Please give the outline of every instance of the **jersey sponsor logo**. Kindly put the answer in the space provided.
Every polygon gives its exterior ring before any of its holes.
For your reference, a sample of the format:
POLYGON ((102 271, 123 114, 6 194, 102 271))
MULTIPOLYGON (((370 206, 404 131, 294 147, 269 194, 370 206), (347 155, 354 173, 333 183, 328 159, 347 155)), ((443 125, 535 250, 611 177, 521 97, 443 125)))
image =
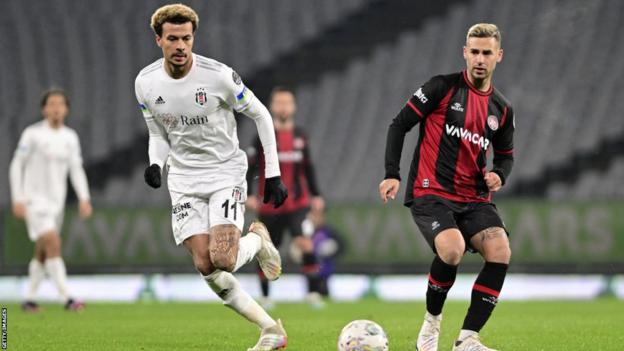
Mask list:
POLYGON ((242 79, 239 74, 236 73, 238 72, 232 71, 232 78, 234 82, 236 85, 240 85, 242 83, 242 79))
POLYGON ((155 101, 155 104, 165 104, 165 100, 161 97, 163 96, 159 96, 155 101))
POLYGON ((189 201, 184 203, 179 203, 173 206, 172 209, 172 214, 177 214, 183 211, 191 209, 192 207, 189 201))
POLYGON ((189 216, 188 209, 189 211, 192 207, 189 201, 184 203, 179 203, 173 206, 172 209, 172 214, 176 221, 177 222, 178 222, 189 216))
POLYGON ((175 115, 169 114, 165 114, 161 116, 162 125, 169 129, 177 127, 179 119, 174 116, 175 115))
POLYGON ((457 127, 449 124, 445 124, 446 133, 447 135, 456 137, 460 139, 466 140, 486 150, 488 149, 490 143, 489 139, 486 138, 478 134, 479 133, 472 132, 462 127, 457 127))
POLYGON ((420 88, 413 94, 422 102, 420 103, 426 104, 428 101, 428 99, 424 93, 423 94, 422 88, 420 88))
POLYGON ((462 106, 459 102, 455 102, 451 107, 452 110, 460 112, 464 112, 464 108, 462 106))
POLYGON ((498 130, 499 126, 499 123, 497 117, 493 115, 489 115, 487 119, 487 124, 489 128, 493 131, 494 131, 498 130))
POLYGON ((196 116, 192 117, 184 115, 181 115, 180 118, 181 124, 186 126, 199 125, 207 124, 209 122, 208 117, 209 116, 196 116))
POLYGON ((301 151, 282 151, 278 152, 278 158, 279 162, 299 162, 304 159, 303 158, 303 152, 301 151))
POLYGON ((195 101, 198 105, 203 106, 207 101, 207 94, 204 88, 198 88, 195 95, 195 101))

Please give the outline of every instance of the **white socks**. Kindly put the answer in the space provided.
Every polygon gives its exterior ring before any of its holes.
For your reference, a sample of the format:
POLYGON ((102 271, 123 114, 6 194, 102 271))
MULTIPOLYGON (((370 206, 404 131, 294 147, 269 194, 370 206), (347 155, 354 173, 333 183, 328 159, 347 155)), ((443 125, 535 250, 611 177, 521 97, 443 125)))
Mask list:
POLYGON ((475 331, 462 329, 460 332, 458 340, 464 340, 468 337, 475 335, 478 335, 478 332, 475 331))
MULTIPOLYGON (((248 293, 243 290, 235 277, 230 273, 224 271, 216 270, 215 272, 203 277, 212 290, 222 299, 224 304, 260 327, 262 329, 274 326, 276 323, 266 312, 248 293)), ((239 252, 239 257, 241 256, 239 252)))
POLYGON ((248 263, 252 261, 262 246, 262 240, 259 235, 251 232, 249 232, 243 237, 239 241, 239 249, 236 263, 233 272, 236 272, 239 268, 248 263))
POLYGON ((29 274, 29 284, 27 293, 26 298, 27 301, 32 301, 35 299, 36 293, 41 282, 45 277, 45 272, 43 264, 34 258, 30 261, 28 270, 29 274))
POLYGON ((49 277, 54 281, 56 285, 60 295, 63 299, 67 301, 68 297, 67 279, 66 268, 63 259, 60 257, 53 257, 55 258, 46 259, 44 263, 45 265, 45 269, 49 277))

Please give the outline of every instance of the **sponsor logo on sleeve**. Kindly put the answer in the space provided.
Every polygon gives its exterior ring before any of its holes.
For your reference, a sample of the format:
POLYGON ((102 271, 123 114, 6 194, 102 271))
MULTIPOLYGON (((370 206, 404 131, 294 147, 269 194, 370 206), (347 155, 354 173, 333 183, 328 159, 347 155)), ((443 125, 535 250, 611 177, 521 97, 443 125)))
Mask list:
POLYGON ((427 97, 422 90, 422 88, 420 88, 414 93, 414 97, 415 96, 419 99, 421 103, 425 104, 428 102, 428 98, 427 97))
POLYGON ((240 76, 237 72, 233 71, 232 72, 232 78, 235 84, 238 85, 242 84, 242 80, 240 76))

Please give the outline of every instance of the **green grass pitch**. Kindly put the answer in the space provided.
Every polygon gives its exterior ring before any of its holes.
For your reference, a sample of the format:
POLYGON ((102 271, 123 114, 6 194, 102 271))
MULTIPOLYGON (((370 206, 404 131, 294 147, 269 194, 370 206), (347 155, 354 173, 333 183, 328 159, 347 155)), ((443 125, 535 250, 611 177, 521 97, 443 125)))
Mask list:
MULTIPOLYGON (((201 350, 230 351, 245 350, 257 341, 258 329, 222 305, 214 303, 90 304, 84 312, 77 314, 63 311, 60 305, 44 305, 43 313, 32 315, 23 313, 16 304, 0 304, 8 309, 8 350, 26 351, 31 350, 201 350)), ((586 302, 500 302, 490 321, 482 332, 482 338, 486 345, 502 350, 556 351, 587 350, 624 350, 624 302, 612 298, 586 302)), ((329 303, 324 310, 313 310, 305 304, 280 304, 271 314, 282 319, 289 334, 289 350, 314 351, 336 350, 337 337, 342 327, 353 319, 371 319, 382 325, 390 338, 390 351, 414 350, 414 343, 424 312, 423 302, 399 303, 365 300, 355 303, 329 303)), ((445 306, 440 350, 451 350, 451 345, 459 330, 468 302, 451 302, 445 306)))

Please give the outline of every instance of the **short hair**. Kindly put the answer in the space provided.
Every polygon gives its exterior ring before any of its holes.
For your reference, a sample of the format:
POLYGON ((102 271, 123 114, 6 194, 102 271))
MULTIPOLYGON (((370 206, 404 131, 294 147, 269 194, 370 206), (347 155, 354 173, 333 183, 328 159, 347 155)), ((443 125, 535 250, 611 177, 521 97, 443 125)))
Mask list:
POLYGON ((466 42, 470 37, 483 38, 495 38, 501 45, 502 39, 501 34, 499 28, 495 24, 487 23, 477 23, 470 27, 467 33, 466 38, 466 42))
POLYGON ((43 92, 40 101, 40 107, 42 108, 47 104, 49 97, 56 95, 62 96, 64 98, 66 106, 69 108, 70 106, 70 102, 67 93, 61 88, 57 87, 53 87, 48 89, 43 92))
POLYGON ((177 4, 171 4, 160 7, 152 14, 150 25, 156 35, 161 36, 162 34, 162 27, 164 23, 183 24, 189 22, 192 24, 193 32, 197 29, 199 22, 199 18, 196 12, 191 8, 185 5, 179 3, 177 4))
POLYGON ((279 93, 289 93, 293 95, 294 98, 295 96, 294 90, 288 87, 284 86, 275 86, 271 91, 269 99, 271 99, 268 101, 272 101, 275 95, 279 93))

